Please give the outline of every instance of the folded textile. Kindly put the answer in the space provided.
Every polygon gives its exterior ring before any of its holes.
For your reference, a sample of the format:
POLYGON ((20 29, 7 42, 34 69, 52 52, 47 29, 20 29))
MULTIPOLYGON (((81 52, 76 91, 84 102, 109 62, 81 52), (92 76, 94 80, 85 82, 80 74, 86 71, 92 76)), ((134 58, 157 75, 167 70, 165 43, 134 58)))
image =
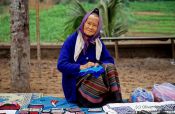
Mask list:
POLYGON ((152 93, 152 92, 149 91, 143 88, 137 87, 139 88, 137 88, 133 91, 131 95, 131 100, 130 98, 131 102, 144 102, 148 101, 149 102, 153 102, 154 101, 154 97, 152 93))
POLYGON ((0 114, 18 114, 18 111, 16 110, 0 110, 0 114))
POLYGON ((91 67, 86 69, 80 70, 79 75, 80 76, 84 76, 88 74, 92 74, 95 78, 98 78, 101 74, 105 72, 104 68, 100 65, 98 66, 91 67))
POLYGON ((19 110, 20 109, 20 105, 19 104, 14 102, 15 103, 0 103, 0 110, 19 110))
POLYGON ((160 84, 154 84, 153 89, 152 87, 152 92, 154 96, 156 102, 157 101, 159 102, 164 101, 175 101, 175 85, 174 85, 170 83, 164 83, 160 84))

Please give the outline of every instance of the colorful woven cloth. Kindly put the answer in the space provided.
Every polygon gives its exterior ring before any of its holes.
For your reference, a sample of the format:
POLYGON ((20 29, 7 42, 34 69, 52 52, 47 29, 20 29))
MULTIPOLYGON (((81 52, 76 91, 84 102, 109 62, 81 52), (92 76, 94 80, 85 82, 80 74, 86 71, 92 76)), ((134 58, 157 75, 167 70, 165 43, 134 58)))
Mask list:
POLYGON ((88 74, 80 79, 77 85, 78 86, 78 90, 82 96, 88 100, 89 101, 93 103, 98 103, 102 102, 104 98, 108 92, 113 92, 117 91, 120 92, 120 87, 119 83, 118 74, 116 69, 114 65, 112 64, 108 64, 103 67, 106 71, 97 78, 95 78, 92 74, 88 74))

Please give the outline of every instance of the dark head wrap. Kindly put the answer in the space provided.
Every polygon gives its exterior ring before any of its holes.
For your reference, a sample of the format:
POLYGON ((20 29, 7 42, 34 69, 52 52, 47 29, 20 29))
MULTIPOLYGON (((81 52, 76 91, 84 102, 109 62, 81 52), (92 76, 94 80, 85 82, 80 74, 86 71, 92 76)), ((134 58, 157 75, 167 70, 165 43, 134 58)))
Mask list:
POLYGON ((99 11, 96 7, 94 10, 86 14, 83 19, 79 27, 79 29, 82 34, 83 38, 85 42, 85 45, 83 51, 84 49, 84 53, 85 52, 89 44, 90 43, 94 43, 96 38, 99 38, 100 36, 100 31, 102 27, 102 23, 101 18, 99 15, 99 11), (99 16, 99 20, 98 27, 96 33, 92 36, 86 36, 83 29, 84 27, 84 25, 86 21, 91 14, 97 14, 99 16), (89 37, 88 39, 84 38, 86 37, 84 36, 89 37))

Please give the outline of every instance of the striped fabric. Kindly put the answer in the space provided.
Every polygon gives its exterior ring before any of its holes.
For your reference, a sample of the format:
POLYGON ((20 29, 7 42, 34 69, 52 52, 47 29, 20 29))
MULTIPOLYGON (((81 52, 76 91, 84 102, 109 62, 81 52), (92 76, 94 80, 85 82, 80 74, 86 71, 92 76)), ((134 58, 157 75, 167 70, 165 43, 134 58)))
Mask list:
POLYGON ((105 64, 103 66, 106 72, 100 76, 101 77, 96 78, 89 74, 80 79, 79 80, 77 84, 78 85, 78 91, 84 98, 93 103, 101 103, 108 92, 120 92, 120 88, 118 75, 117 71, 115 67, 115 65, 111 64, 105 64))

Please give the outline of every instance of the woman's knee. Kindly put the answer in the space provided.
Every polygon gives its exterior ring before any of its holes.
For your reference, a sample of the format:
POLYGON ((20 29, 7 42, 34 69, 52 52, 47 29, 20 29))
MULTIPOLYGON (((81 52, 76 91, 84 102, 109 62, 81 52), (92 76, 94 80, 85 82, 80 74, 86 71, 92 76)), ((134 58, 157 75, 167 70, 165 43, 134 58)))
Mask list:
POLYGON ((116 70, 116 68, 115 64, 109 63, 108 64, 104 64, 106 70, 113 70, 111 69, 115 70, 114 69, 116 70))

